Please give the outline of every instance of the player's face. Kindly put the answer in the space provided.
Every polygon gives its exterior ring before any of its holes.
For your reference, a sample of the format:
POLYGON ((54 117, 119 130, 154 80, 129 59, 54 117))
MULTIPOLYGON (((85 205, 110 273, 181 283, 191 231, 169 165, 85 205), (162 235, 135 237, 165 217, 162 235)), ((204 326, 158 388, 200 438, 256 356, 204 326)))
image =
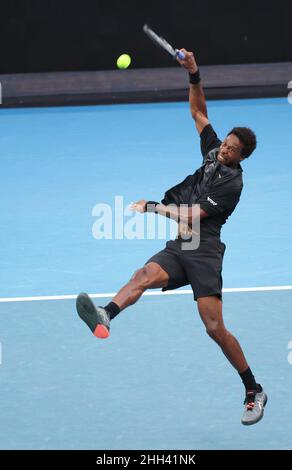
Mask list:
POLYGON ((236 135, 230 134, 225 138, 220 147, 220 150, 217 159, 221 164, 228 166, 236 166, 243 158, 241 154, 243 148, 242 144, 236 135))

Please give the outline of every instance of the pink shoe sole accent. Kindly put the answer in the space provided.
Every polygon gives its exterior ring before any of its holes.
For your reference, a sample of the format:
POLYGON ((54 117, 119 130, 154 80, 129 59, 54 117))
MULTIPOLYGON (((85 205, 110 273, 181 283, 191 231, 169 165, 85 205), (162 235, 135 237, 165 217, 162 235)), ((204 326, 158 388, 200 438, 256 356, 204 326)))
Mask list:
POLYGON ((97 337, 101 339, 105 339, 109 337, 110 334, 107 328, 103 325, 98 325, 95 330, 93 334, 97 337))

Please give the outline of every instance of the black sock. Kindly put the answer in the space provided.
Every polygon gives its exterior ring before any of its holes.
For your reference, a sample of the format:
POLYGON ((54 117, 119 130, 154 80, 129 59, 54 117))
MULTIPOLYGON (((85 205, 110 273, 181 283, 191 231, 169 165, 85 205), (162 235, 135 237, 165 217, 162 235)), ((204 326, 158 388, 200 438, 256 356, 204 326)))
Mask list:
POLYGON ((249 367, 247 370, 239 374, 246 389, 247 390, 256 390, 260 392, 261 387, 258 383, 257 385, 255 378, 250 369, 249 367))
POLYGON ((116 303, 112 302, 109 303, 109 304, 104 307, 107 312, 109 315, 111 320, 117 316, 120 312, 121 311, 119 307, 116 303))

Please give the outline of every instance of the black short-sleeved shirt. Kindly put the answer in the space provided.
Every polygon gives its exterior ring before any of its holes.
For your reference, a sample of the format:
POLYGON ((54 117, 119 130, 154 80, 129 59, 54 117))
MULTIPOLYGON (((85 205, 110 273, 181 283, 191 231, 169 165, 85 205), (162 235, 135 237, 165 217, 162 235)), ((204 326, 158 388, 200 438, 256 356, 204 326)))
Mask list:
POLYGON ((220 237, 221 228, 235 208, 239 200, 243 185, 242 180, 242 169, 240 165, 234 169, 220 163, 217 159, 221 142, 211 125, 207 124, 201 133, 201 149, 203 157, 203 165, 192 175, 187 176, 184 181, 166 191, 162 203, 166 205, 171 204, 186 204, 190 206, 197 203, 210 216, 201 220, 201 239, 213 236, 220 237))
POLYGON ((201 236, 208 235, 220 235, 221 227, 234 210, 239 200, 243 185, 242 178, 242 169, 240 165, 235 169, 229 167, 221 164, 217 159, 221 142, 210 123, 203 130, 200 135, 201 143, 201 150, 203 157, 202 175, 200 181, 200 195, 197 201, 201 208, 210 216, 201 221, 201 236))

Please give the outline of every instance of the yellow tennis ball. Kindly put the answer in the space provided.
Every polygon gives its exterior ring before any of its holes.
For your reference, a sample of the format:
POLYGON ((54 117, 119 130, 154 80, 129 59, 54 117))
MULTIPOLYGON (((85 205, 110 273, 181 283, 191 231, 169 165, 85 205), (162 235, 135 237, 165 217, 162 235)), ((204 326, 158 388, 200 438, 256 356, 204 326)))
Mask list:
POLYGON ((119 69, 127 69, 131 63, 131 59, 130 55, 126 54, 122 54, 117 60, 116 64, 119 69))

